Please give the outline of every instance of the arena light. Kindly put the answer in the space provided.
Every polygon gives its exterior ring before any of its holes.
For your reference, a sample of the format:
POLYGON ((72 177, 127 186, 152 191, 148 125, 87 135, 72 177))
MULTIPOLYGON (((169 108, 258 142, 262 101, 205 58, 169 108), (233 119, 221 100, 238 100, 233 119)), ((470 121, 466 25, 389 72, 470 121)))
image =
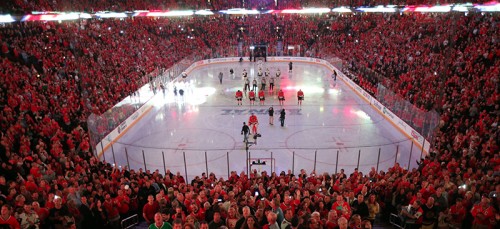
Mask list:
POLYGON ((370 116, 365 112, 361 110, 357 110, 353 109, 352 108, 351 113, 355 114, 359 117, 363 119, 370 120, 371 120, 370 116))
POLYGON ((451 10, 451 6, 449 5, 445 5, 447 6, 431 6, 433 7, 419 6, 412 9, 414 10, 410 10, 408 11, 421 12, 433 12, 437 13, 442 12, 450 12, 451 10))
POLYGON ((340 7, 334 8, 333 7, 332 12, 343 13, 352 13, 352 10, 346 7, 342 6, 340 7))
POLYGON ((153 12, 143 13, 139 14, 142 16, 142 15, 150 17, 166 17, 185 16, 190 16, 194 14, 194 12, 192 11, 159 11, 157 12, 153 12))
POLYGON ((233 15, 237 15, 254 14, 259 14, 260 12, 256 10, 237 9, 228 9, 230 10, 225 10, 219 11, 220 13, 233 15))
POLYGON ((22 21, 58 21, 71 20, 75 20, 80 18, 80 14, 78 13, 70 13, 66 14, 46 14, 28 15, 24 16, 21 20, 22 21))
POLYGON ((393 5, 392 7, 388 6, 386 7, 382 5, 380 5, 372 8, 364 7, 360 7, 356 9, 356 10, 364 12, 374 12, 389 13, 393 13, 397 11, 397 10, 393 5))
POLYGON ((500 12, 500 3, 496 2, 490 2, 483 5, 478 5, 474 6, 474 8, 482 12, 500 12))
POLYGON ((303 14, 309 14, 326 13, 330 12, 332 11, 328 8, 307 8, 303 9, 287 9, 280 11, 283 13, 294 14, 292 13, 303 14))
POLYGON ((80 18, 85 19, 91 19, 92 17, 90 14, 86 13, 80 13, 80 18))
POLYGON ((107 12, 99 12, 95 14, 96 17, 101 18, 123 18, 127 17, 126 13, 107 12))
POLYGON ((208 10, 199 10, 194 13, 196 15, 213 15, 214 13, 212 11, 208 10))
POLYGON ((7 15, 0 15, 0 23, 8 23, 13 22, 15 21, 13 17, 9 14, 7 15))

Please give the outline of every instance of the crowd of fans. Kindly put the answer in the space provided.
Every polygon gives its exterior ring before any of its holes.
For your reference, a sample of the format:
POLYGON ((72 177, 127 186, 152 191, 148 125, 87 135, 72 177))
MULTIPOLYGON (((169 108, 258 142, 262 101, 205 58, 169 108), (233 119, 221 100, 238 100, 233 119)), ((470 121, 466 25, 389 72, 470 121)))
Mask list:
POLYGON ((240 8, 264 10, 269 9, 295 9, 311 7, 325 7, 332 8, 342 6, 349 6, 353 7, 366 6, 389 5, 432 5, 462 3, 470 2, 479 4, 489 2, 485 0, 461 1, 442 1, 432 0, 428 1, 422 0, 386 0, 382 1, 364 0, 279 0, 202 0, 136 0, 119 1, 113 0, 70 0, 62 1, 40 0, 22 1, 24 0, 13 0, 0 2, 0 13, 7 13, 25 14, 34 11, 43 11, 84 12, 113 11, 118 12, 138 10, 199 10, 203 9, 216 10, 222 10, 234 8, 240 8))
MULTIPOLYGON (((0 202, 2 206, 0 224, 20 225, 24 228, 119 228, 121 220, 133 214, 160 228, 166 220, 173 226, 218 228, 223 225, 229 228, 323 228, 345 227, 368 228, 377 220, 385 220, 390 213, 397 213, 409 227, 467 228, 473 225, 479 228, 494 228, 498 226, 500 193, 499 121, 500 117, 498 25, 498 15, 465 14, 364 14, 360 15, 287 16, 271 15, 248 17, 194 17, 173 19, 141 18, 114 20, 92 20, 64 23, 41 22, 8 24, 0 29, 1 52, 0 63, 0 123, 1 127, 0 156, 0 202), (178 173, 135 170, 115 167, 98 160, 92 153, 86 123, 90 113, 103 113, 148 81, 148 73, 160 68, 167 68, 191 54, 205 54, 204 50, 237 46, 239 41, 247 45, 257 41, 266 43, 276 49, 278 41, 288 45, 299 45, 322 56, 334 54, 344 59, 364 87, 376 94, 373 77, 383 76, 390 88, 423 110, 437 109, 441 114, 441 123, 436 131, 430 154, 420 162, 420 167, 409 171, 396 164, 387 171, 379 171, 327 174, 283 172, 279 174, 256 173, 248 174, 233 172, 228 179, 204 174, 188 182, 178 173)), ((30 2, 16 1, 17 5, 30 2)), ((53 2, 44 1, 49 7, 53 2)))

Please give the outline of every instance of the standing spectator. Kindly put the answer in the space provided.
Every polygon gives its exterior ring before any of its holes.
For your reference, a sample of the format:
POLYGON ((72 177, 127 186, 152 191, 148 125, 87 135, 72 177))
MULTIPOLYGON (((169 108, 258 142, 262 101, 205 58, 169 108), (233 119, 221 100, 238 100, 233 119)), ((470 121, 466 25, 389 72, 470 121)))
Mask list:
POLYGON ((119 210, 118 210, 120 206, 118 201, 112 199, 110 194, 106 194, 105 196, 105 200, 103 204, 103 206, 106 210, 107 215, 107 219, 110 227, 116 229, 120 227, 120 217, 119 210))
POLYGON ((172 229, 172 225, 171 225, 167 222, 163 221, 163 219, 161 213, 160 214, 159 212, 154 215, 154 223, 153 223, 147 228, 152 229, 172 229))
POLYGON ((357 199, 353 201, 351 207, 353 214, 358 214, 363 219, 367 219, 369 216, 370 215, 368 206, 364 200, 364 196, 362 194, 358 194, 357 199))
POLYGON ((18 220, 22 229, 38 229, 40 225, 38 216, 33 210, 31 204, 25 203, 24 207, 24 211, 18 216, 18 220))
POLYGON ((148 225, 152 224, 153 223, 155 219, 155 215, 159 210, 159 206, 158 202, 154 199, 153 195, 149 195, 148 198, 148 202, 143 208, 143 217, 148 225))
POLYGON ((433 197, 429 197, 426 203, 422 207, 423 212, 422 225, 422 229, 432 229, 437 221, 438 215, 438 207, 434 205, 434 201, 435 201, 433 197))
POLYGON ((324 224, 326 229, 332 229, 337 227, 338 225, 338 218, 337 211, 333 210, 330 210, 328 213, 327 221, 324 224))
POLYGON ((250 215, 250 216, 245 219, 244 223, 241 228, 244 229, 259 229, 260 227, 255 216, 250 215))
POLYGON ((173 229, 182 229, 182 227, 183 223, 181 219, 175 219, 172 226, 173 226, 173 229))
POLYGON ((460 198, 459 197, 456 201, 455 205, 453 205, 450 207, 448 219, 450 224, 453 228, 462 228, 462 225, 463 221, 465 218, 467 211, 463 205, 462 203, 462 199, 460 198))
POLYGON ((401 211, 400 215, 403 219, 403 223, 405 224, 408 229, 416 229, 420 228, 422 221, 422 217, 423 211, 421 207, 419 206, 421 205, 420 201, 414 201, 413 204, 412 204, 408 206, 404 206, 401 211))
POLYGON ((63 206, 61 197, 57 196, 56 196, 53 201, 54 201, 54 208, 50 209, 48 220, 49 218, 49 223, 54 229, 65 228, 68 224, 70 222, 74 222, 74 220, 69 211, 66 205, 64 205, 63 206))
MULTIPOLYGON (((242 228, 246 223, 247 218, 251 217, 251 210, 249 206, 244 206, 242 209, 242 217, 237 221, 235 229, 236 228, 242 228)), ((254 222, 256 222, 255 218, 254 217, 254 222)))
POLYGON ((46 219, 48 218, 49 214, 49 210, 46 208, 42 208, 39 203, 35 201, 35 202, 32 203, 33 209, 37 215, 39 219, 40 223, 40 227, 44 228, 46 224, 46 219))
POLYGON ((9 205, 5 204, 1 207, 0 218, 0 225, 9 225, 11 228, 16 229, 20 229, 20 225, 18 221, 13 217, 11 213, 12 209, 9 205))
POLYGON ((221 227, 221 226, 225 226, 224 220, 222 220, 220 211, 216 211, 218 210, 214 211, 213 219, 209 224, 209 229, 217 229, 221 227))
POLYGON ((277 214, 271 211, 269 211, 266 217, 267 217, 268 224, 264 225, 263 229, 279 229, 279 226, 277 222, 277 214))
POLYGON ((203 220, 203 221, 200 222, 200 228, 198 229, 209 229, 208 224, 207 222, 203 220))
POLYGON ((94 225, 95 219, 91 209, 92 207, 89 205, 87 196, 83 195, 81 197, 81 204, 78 210, 79 210, 80 213, 82 217, 81 226, 83 228, 92 228, 96 227, 94 225))
MULTIPOLYGON (((367 203, 369 214, 367 219, 370 220, 370 221, 373 226, 376 217, 377 215, 380 211, 380 207, 376 199, 376 195, 374 194, 370 194, 369 199, 368 197, 367 203)), ((364 194, 360 194, 357 196, 362 195, 364 194)))
POLYGON ((448 209, 448 200, 446 196, 444 195, 446 194, 444 191, 443 187, 437 187, 436 189, 436 193, 432 195, 431 195, 435 200, 435 204, 437 208, 438 213, 443 212, 447 209, 448 209))
POLYGON ((101 200, 100 199, 96 199, 94 206, 92 209, 92 212, 95 218, 94 217, 95 220, 94 225, 95 223, 95 228, 100 229, 108 228, 107 213, 107 212, 103 205, 101 200))
POLYGON ((342 218, 341 216, 338 220, 338 229, 346 229, 350 228, 348 226, 348 222, 347 218, 346 218, 342 216, 342 218))
POLYGON ((485 195, 487 194, 483 195, 480 202, 474 205, 471 211, 472 216, 474 217, 473 226, 474 229, 479 229, 490 228, 494 227, 495 221, 495 209, 490 205, 490 201, 487 195, 485 195))
POLYGON ((346 219, 350 218, 351 214, 352 214, 351 209, 348 203, 344 201, 344 199, 342 195, 337 195, 336 199, 336 203, 335 201, 332 206, 332 210, 336 210, 338 215, 345 217, 346 219))
POLYGON ((287 226, 291 225, 292 220, 294 215, 292 210, 293 209, 289 208, 287 209, 286 209, 284 214, 284 218, 280 225, 281 225, 281 229, 283 229, 287 228, 287 226))

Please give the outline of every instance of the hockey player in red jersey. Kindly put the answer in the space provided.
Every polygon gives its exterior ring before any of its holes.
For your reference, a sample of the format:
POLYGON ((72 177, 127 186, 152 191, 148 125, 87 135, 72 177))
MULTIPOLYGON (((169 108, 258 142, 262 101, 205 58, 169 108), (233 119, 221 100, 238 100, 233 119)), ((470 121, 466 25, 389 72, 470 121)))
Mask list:
POLYGON ((235 98, 236 96, 237 101, 237 105, 242 105, 242 99, 243 95, 242 91, 238 90, 236 93, 235 98))

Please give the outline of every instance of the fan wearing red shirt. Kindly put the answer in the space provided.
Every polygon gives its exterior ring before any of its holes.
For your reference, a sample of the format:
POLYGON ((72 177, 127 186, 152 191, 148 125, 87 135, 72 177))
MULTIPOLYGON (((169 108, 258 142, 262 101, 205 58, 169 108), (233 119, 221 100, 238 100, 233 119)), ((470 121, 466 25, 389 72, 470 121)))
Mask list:
POLYGON ((336 199, 336 201, 332 206, 332 210, 333 210, 337 211, 337 215, 342 216, 348 219, 350 218, 351 214, 351 209, 348 203, 344 201, 342 195, 338 195, 336 199))
POLYGON ((473 206, 471 213, 474 218, 473 225, 483 226, 485 228, 493 228, 493 224, 495 221, 495 209, 490 205, 490 201, 488 197, 489 196, 483 195, 481 201, 473 206))
POLYGON ((463 206, 462 201, 464 201, 460 198, 458 198, 455 205, 451 206, 449 213, 450 219, 450 224, 454 225, 457 228, 461 228, 462 224, 463 221, 466 215, 466 208, 463 206))
POLYGON ((13 229, 20 229, 20 225, 18 221, 11 215, 11 207, 8 205, 6 204, 2 206, 0 214, 0 225, 8 225, 13 229))
POLYGON ((153 195, 149 195, 148 198, 148 202, 143 208, 143 217, 146 221, 148 225, 154 222, 154 216, 159 210, 159 206, 158 202, 155 201, 153 195))

